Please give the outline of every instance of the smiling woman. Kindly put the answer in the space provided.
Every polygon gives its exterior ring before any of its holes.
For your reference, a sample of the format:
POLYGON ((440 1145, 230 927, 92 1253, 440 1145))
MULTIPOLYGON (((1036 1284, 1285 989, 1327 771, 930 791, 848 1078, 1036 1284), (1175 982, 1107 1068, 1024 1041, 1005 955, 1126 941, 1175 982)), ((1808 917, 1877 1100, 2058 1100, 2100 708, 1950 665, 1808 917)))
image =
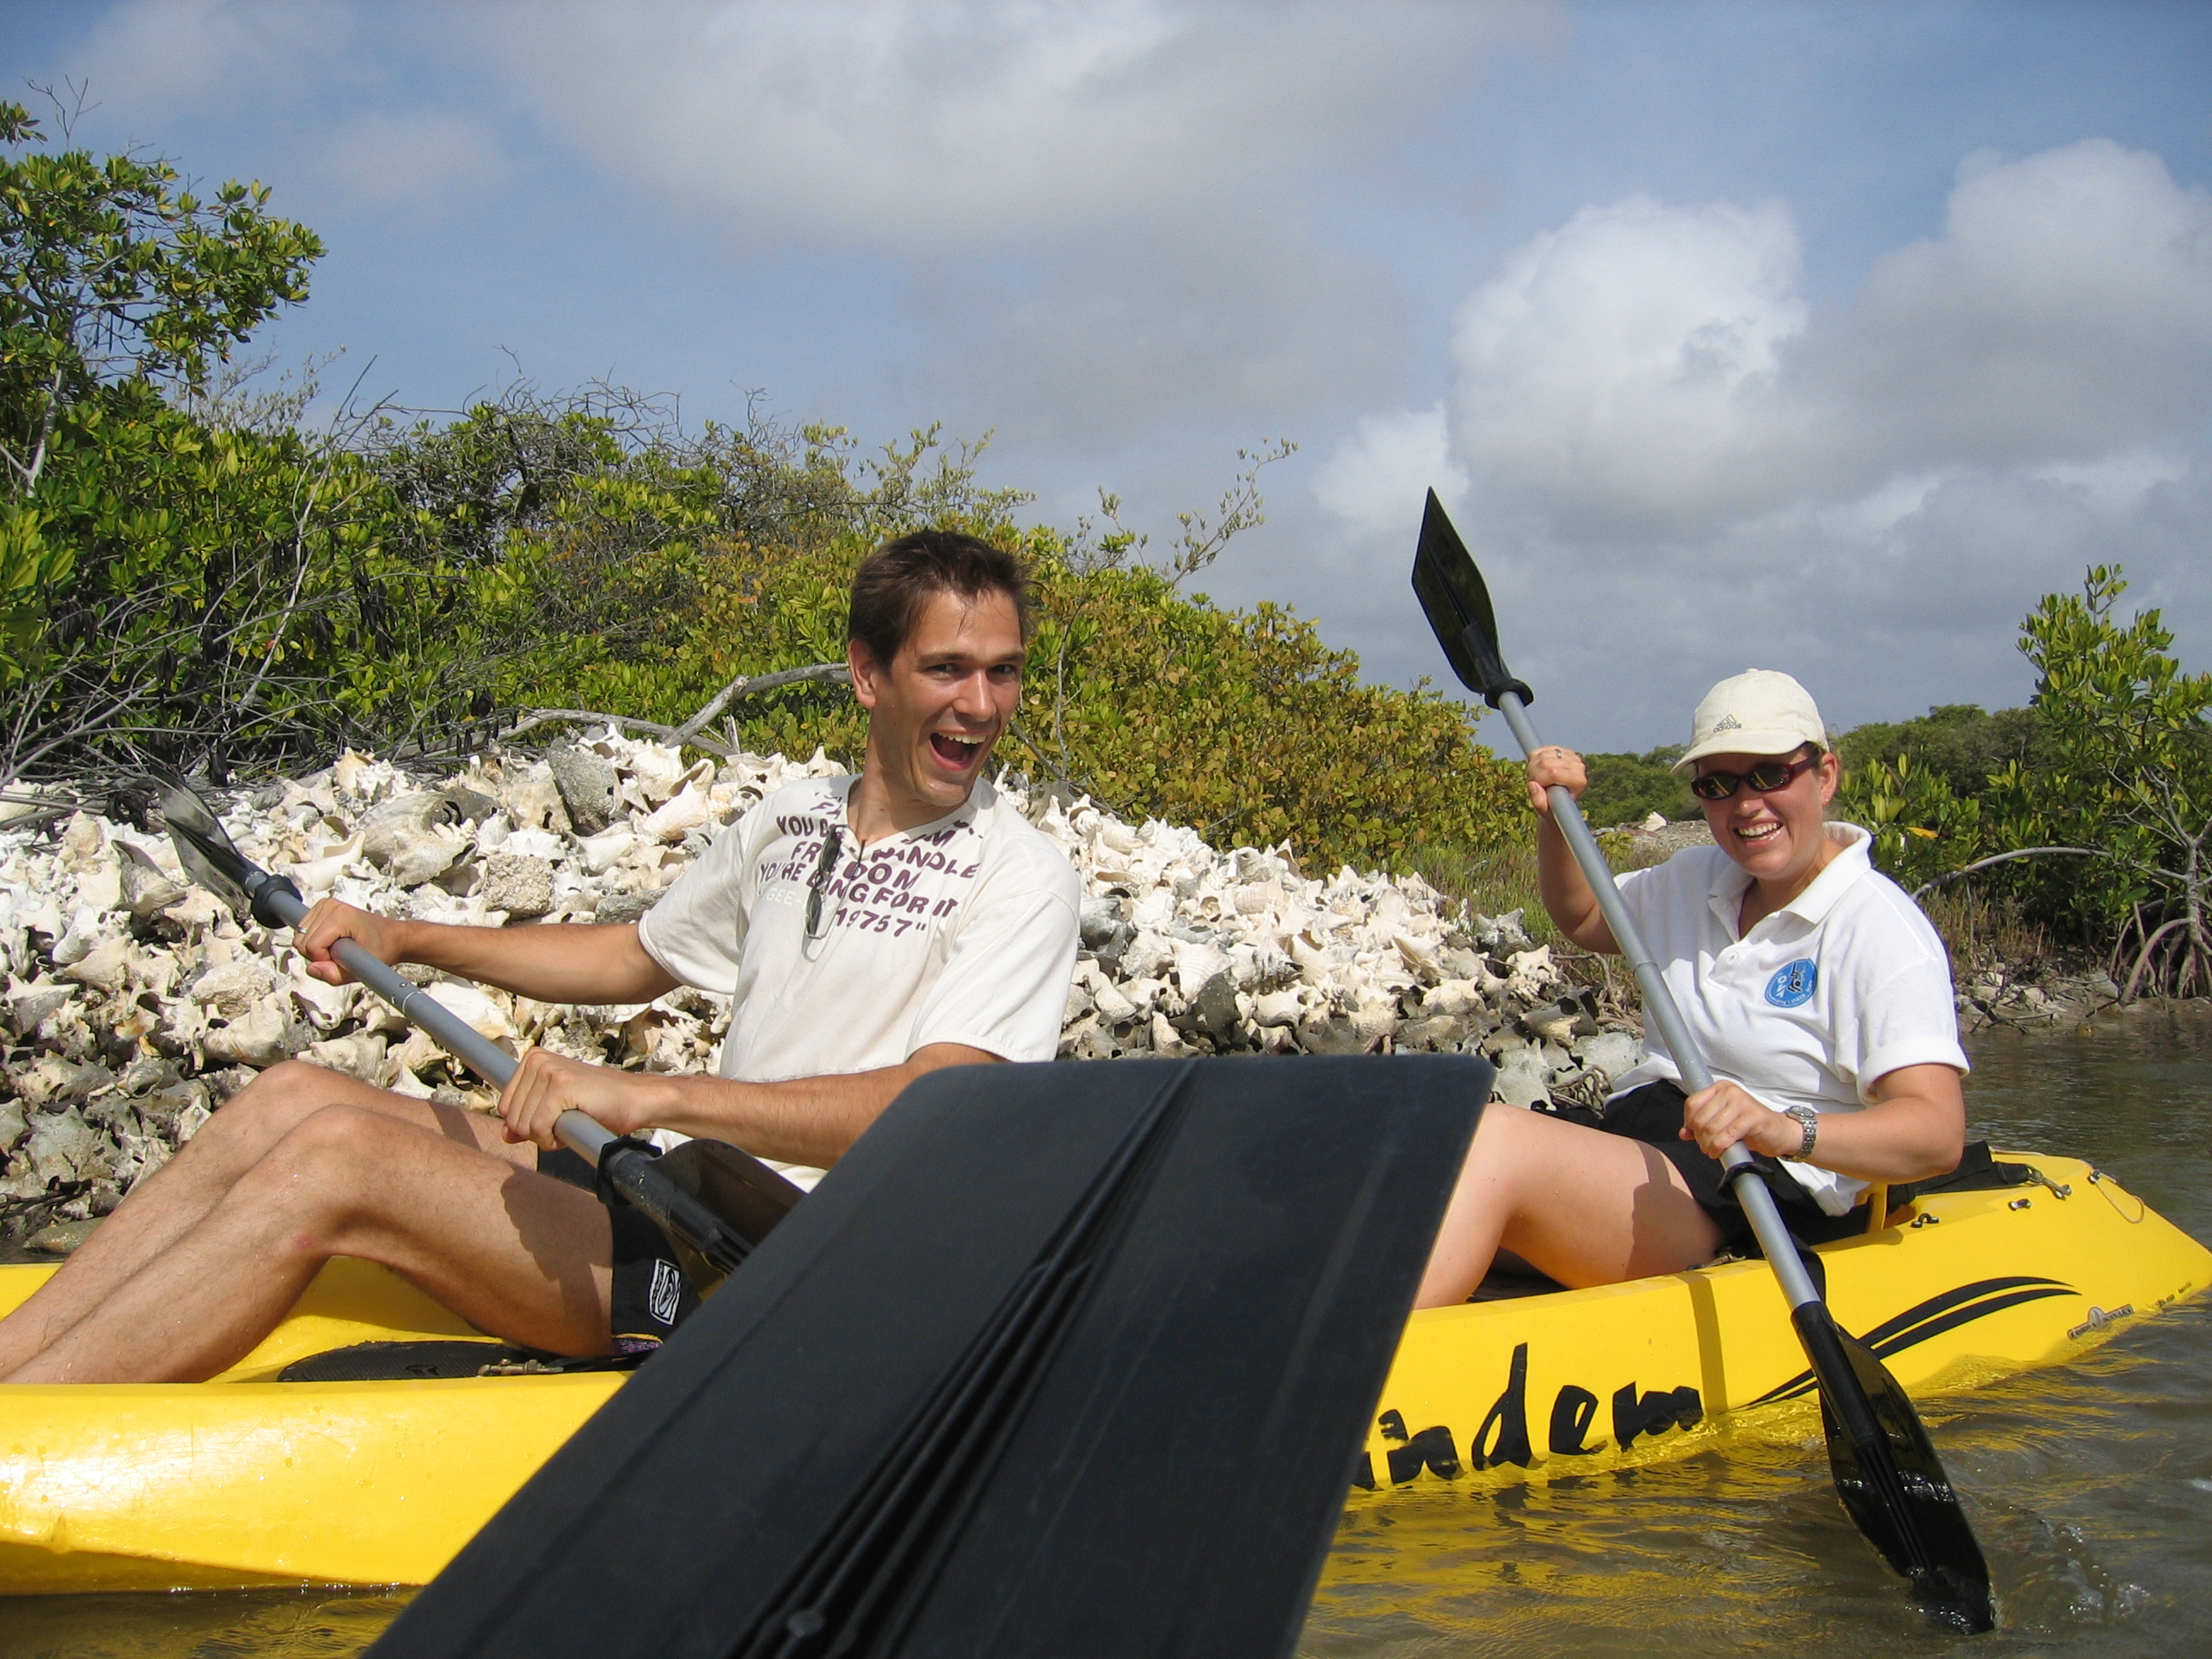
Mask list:
MULTIPOLYGON (((1792 1231, 1814 1242, 1864 1229, 1869 1192, 1937 1176, 1958 1166, 1964 1146, 1963 1072, 1947 957, 1932 928, 1901 890, 1872 868, 1865 830, 1823 820, 1840 773, 1814 702, 1790 676, 1757 669, 1719 683, 1698 706, 1685 757, 1715 842, 1620 879, 1621 895, 1717 1080, 1691 1094, 1661 1032, 1649 1034, 1647 1055, 1588 1123, 1537 1114, 1487 1112, 1420 1293, 1423 1306, 1463 1299, 1504 1248, 1569 1285, 1590 1285, 1678 1270, 1751 1244, 1749 1224, 1723 1174, 1720 1155, 1739 1141, 1755 1154, 1792 1231)), ((1615 954, 1621 949, 1550 813, 1550 787, 1580 795, 1588 781, 1579 756, 1548 746, 1529 757, 1528 793, 1540 817, 1540 875, 1546 907, 1562 932, 1583 948, 1615 954)))

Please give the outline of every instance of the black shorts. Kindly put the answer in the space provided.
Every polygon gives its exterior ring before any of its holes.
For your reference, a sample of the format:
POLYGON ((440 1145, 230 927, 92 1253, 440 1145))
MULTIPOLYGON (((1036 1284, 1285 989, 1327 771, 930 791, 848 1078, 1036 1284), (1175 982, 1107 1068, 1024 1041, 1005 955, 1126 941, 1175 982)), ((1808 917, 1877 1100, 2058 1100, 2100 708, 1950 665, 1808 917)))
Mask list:
MULTIPOLYGON (((1663 1080, 1644 1085, 1608 1102, 1601 1115, 1573 1107, 1557 1114, 1565 1119, 1650 1145, 1676 1168, 1696 1201, 1720 1228, 1722 1250, 1741 1255, 1759 1255, 1755 1237, 1720 1161, 1705 1154, 1694 1141, 1680 1139, 1686 1094, 1676 1082, 1663 1080)), ((1864 1231, 1867 1218, 1863 1204, 1842 1217, 1829 1216, 1778 1160, 1760 1155, 1754 1160, 1790 1232, 1803 1244, 1824 1243, 1864 1231)))
MULTIPOLYGON (((700 1306, 700 1296, 682 1271, 670 1244, 658 1225, 635 1206, 623 1203, 610 1206, 612 1274, 610 1300, 610 1334, 617 1352, 631 1352, 658 1346, 700 1306)), ((539 1173, 596 1193, 595 1170, 577 1153, 565 1148, 537 1154, 539 1173)))

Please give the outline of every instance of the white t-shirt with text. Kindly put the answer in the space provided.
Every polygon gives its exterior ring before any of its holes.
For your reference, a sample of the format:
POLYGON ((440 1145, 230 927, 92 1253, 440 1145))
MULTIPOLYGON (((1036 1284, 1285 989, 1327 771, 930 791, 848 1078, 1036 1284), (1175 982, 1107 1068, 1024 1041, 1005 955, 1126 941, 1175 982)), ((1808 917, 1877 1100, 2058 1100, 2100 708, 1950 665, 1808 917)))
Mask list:
POLYGON ((722 833, 639 922, 641 943, 678 981, 736 999, 717 1070, 721 1077, 760 1083, 896 1066, 931 1043, 959 1043, 1012 1060, 1048 1060, 1056 1054, 1078 945, 1080 879, 1068 860, 981 780, 966 803, 942 819, 860 846, 846 815, 854 776, 801 780, 761 801, 722 833), (837 831, 841 849, 823 890, 817 937, 805 938, 809 893, 830 830, 837 831))

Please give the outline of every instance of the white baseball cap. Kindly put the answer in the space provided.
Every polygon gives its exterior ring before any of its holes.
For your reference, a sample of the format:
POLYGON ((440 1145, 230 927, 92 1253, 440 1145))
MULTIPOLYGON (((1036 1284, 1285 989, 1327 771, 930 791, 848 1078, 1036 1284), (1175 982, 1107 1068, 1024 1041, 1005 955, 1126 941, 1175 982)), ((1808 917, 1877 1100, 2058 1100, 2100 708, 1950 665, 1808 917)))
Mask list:
POLYGON ((1673 770, 1687 770, 1698 758, 1711 754, 1784 755, 1810 743, 1826 750, 1831 747, 1821 717, 1813 698, 1792 676, 1776 671, 1753 669, 1719 682, 1706 694, 1693 713, 1691 744, 1673 770))

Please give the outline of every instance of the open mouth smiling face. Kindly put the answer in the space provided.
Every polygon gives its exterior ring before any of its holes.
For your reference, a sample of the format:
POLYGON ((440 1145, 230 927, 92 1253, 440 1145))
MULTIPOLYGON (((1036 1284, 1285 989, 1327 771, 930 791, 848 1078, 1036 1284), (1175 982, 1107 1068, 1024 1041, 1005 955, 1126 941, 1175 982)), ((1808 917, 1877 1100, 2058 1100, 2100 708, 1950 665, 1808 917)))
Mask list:
POLYGON ((1019 616, 1010 596, 993 592, 969 598, 948 591, 931 594, 888 669, 862 659, 855 662, 855 693, 871 714, 869 754, 893 823, 911 829, 944 816, 966 800, 1018 705, 1024 656, 1019 616))
MULTIPOLYGON (((1832 756, 1824 756, 1819 764, 1799 772, 1780 788, 1760 792, 1745 780, 1728 799, 1702 803, 1714 840, 1756 880, 1795 884, 1808 879, 1821 861, 1826 838, 1822 808, 1832 793, 1836 769, 1832 756)), ((1716 754, 1700 760, 1700 775, 1717 772, 1741 775, 1764 763, 1794 757, 1716 754)))
POLYGON ((966 775, 979 769, 991 746, 990 740, 982 738, 939 731, 928 734, 928 744, 938 761, 947 771, 966 775))

